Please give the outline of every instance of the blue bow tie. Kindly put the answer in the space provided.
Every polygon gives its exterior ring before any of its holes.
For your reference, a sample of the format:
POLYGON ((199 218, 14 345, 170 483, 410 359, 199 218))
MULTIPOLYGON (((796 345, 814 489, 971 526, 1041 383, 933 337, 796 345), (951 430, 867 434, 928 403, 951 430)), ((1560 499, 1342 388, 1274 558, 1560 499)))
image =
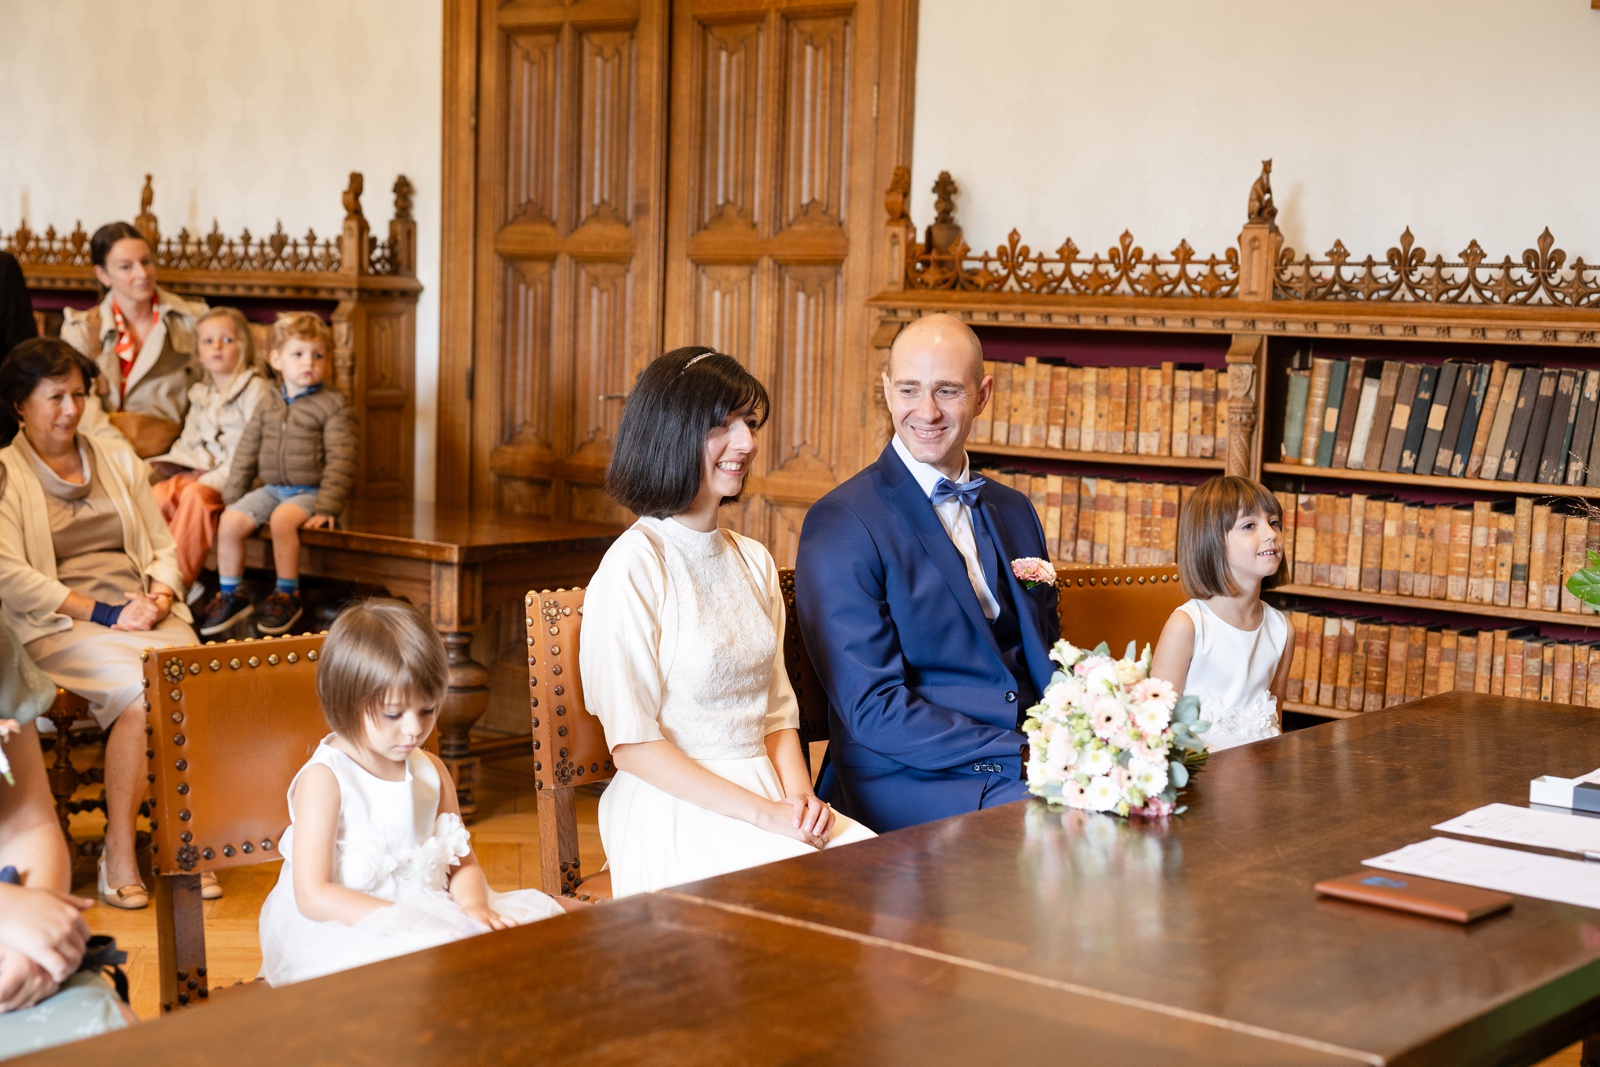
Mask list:
POLYGON ((946 477, 941 477, 932 490, 931 501, 936 506, 952 500, 957 500, 966 507, 975 507, 979 502, 979 490, 986 483, 984 478, 975 478, 962 485, 958 485, 946 477))

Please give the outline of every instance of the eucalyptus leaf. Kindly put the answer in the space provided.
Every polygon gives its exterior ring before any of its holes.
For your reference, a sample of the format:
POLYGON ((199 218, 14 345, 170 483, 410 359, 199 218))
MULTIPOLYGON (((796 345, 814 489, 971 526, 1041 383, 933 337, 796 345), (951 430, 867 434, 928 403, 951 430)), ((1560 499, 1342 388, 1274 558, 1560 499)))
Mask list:
POLYGON ((1172 785, 1177 788, 1184 788, 1189 782, 1189 773, 1187 769, 1181 762, 1175 760, 1169 762, 1169 774, 1172 785))
POLYGON ((1110 652, 1108 644, 1102 640, 1093 650, 1093 654, 1101 656, 1109 656, 1110 652))

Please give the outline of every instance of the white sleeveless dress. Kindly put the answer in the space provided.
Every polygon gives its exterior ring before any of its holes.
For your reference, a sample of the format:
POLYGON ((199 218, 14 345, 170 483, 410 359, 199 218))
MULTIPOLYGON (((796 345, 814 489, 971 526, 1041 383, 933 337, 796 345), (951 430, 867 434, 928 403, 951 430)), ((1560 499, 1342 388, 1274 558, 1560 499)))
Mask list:
POLYGON ((1210 750, 1215 751, 1278 735, 1281 731, 1279 710, 1269 689, 1287 643, 1288 621, 1280 610, 1263 603, 1263 621, 1254 631, 1241 630, 1222 620, 1204 601, 1193 598, 1179 607, 1193 622, 1195 633, 1193 652, 1185 684, 1185 693, 1200 697, 1202 718, 1211 726, 1202 736, 1210 750))
MULTIPOLYGON (((259 920, 264 979, 275 986, 312 978, 487 932, 489 928, 467 917, 447 891, 448 872, 470 851, 470 838, 458 815, 439 812, 441 785, 437 768, 422 750, 411 752, 403 782, 377 778, 331 744, 332 735, 322 741, 305 767, 324 765, 334 773, 340 789, 340 818, 336 834, 334 876, 337 883, 395 904, 377 909, 354 925, 308 919, 296 906, 293 878, 293 821, 279 842, 283 862, 277 882, 264 903, 259 920)), ((492 910, 519 924, 562 914, 563 909, 549 896, 534 889, 501 894, 489 891, 492 910)), ((289 788, 291 798, 304 766, 289 788)))
MULTIPOLYGON (((759 542, 725 530, 696 532, 673 519, 642 518, 609 549, 586 592, 580 665, 587 706, 602 720, 609 747, 667 739, 709 771, 773 801, 785 798, 781 780, 764 746, 767 734, 798 727, 798 707, 782 661, 784 607, 773 558, 759 542)), ((616 897, 645 892, 815 852, 808 844, 684 802, 625 772, 619 772, 606 788, 599 805, 599 826, 616 897)), ((876 836, 862 825, 836 813, 829 847, 876 836)))

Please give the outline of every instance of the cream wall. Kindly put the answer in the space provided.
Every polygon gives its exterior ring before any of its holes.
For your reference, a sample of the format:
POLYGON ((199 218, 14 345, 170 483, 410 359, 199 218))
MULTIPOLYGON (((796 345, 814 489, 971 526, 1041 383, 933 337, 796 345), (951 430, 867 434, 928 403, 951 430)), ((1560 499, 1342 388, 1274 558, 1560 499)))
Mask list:
POLYGON ((1279 223, 1292 247, 1321 254, 1338 237, 1356 254, 1382 256, 1408 224, 1421 245, 1452 258, 1475 236, 1494 259, 1529 248, 1546 224, 1568 253, 1600 261, 1600 211, 1596 207, 1600 154, 1594 103, 1600 99, 1600 13, 1583 0, 1352 0, 1318 4, 1265 0, 921 0, 914 139, 913 218, 920 228, 933 219, 931 185, 939 170, 949 168, 961 187, 956 216, 973 248, 996 246, 1014 226, 1033 247, 1053 250, 1069 234, 1084 251, 1107 248, 1128 228, 1148 252, 1167 252, 1184 236, 1202 253, 1221 251, 1237 240, 1249 188, 1264 158, 1272 157, 1279 223))
POLYGON ((386 235, 395 174, 405 173, 415 186, 419 278, 424 288, 418 309, 416 483, 419 496, 433 496, 438 345, 442 24, 440 0, 53 0, 0 0, 0 229, 10 231, 23 218, 33 227, 67 229, 80 218, 86 229, 136 214, 143 174, 155 174, 155 212, 169 235, 182 227, 209 232, 214 217, 228 235, 269 233, 280 218, 291 233, 337 236, 343 215, 340 197, 352 169, 365 173, 364 211, 378 236, 386 235))

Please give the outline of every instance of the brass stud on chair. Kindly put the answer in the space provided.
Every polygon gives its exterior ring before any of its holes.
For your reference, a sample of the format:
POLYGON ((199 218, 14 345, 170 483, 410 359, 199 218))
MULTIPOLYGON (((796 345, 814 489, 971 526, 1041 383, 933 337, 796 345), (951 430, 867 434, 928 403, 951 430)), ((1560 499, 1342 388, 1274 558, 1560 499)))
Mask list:
POLYGON ((248 666, 253 669, 259 666, 260 662, 259 658, 255 656, 251 656, 248 660, 248 666))
POLYGON ((286 657, 286 662, 291 665, 297 663, 299 659, 299 655, 294 652, 289 652, 286 657))
POLYGON ((319 652, 315 648, 306 653, 306 660, 315 662, 319 657, 319 652))
POLYGON ((268 666, 275 666, 280 662, 279 657, 275 654, 270 654, 267 659, 268 666))
POLYGON ((221 662, 213 658, 208 665, 213 672, 220 670, 221 662))
POLYGON ((241 668, 241 661, 237 658, 232 658, 229 662, 230 669, 237 670, 241 668))
POLYGON ((189 673, 192 675, 198 675, 201 670, 200 663, 197 661, 190 664, 189 669, 189 673))

